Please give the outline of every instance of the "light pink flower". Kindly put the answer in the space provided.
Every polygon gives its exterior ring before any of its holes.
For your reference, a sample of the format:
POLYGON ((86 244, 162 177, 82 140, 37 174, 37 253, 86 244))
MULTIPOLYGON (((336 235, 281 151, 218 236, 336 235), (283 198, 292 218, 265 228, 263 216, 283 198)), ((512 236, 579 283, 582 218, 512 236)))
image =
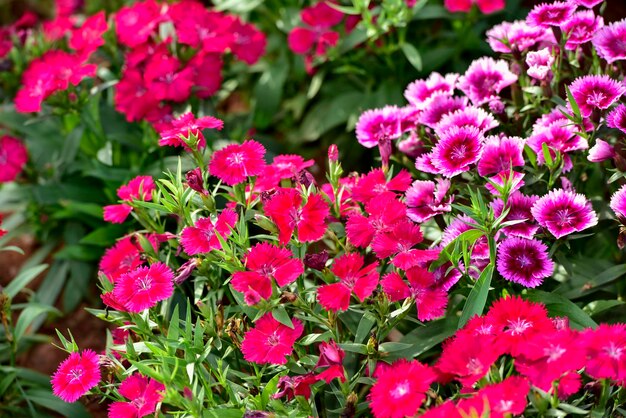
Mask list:
POLYGON ((530 26, 524 21, 517 21, 511 22, 504 22, 495 26, 486 33, 488 43, 495 52, 510 53, 514 50, 522 52, 538 44, 544 43, 555 44, 556 42, 551 31, 546 31, 539 27, 530 26))
POLYGON ((618 129, 625 133, 626 133, 626 105, 622 104, 618 104, 606 117, 606 123, 608 127, 618 129))
POLYGON ((440 136, 449 129, 454 126, 461 127, 475 127, 483 134, 487 131, 497 127, 499 124, 492 115, 481 108, 470 106, 462 109, 454 111, 443 116, 435 128, 435 133, 440 136))
POLYGON ((545 80, 551 73, 552 66, 555 60, 551 48, 544 48, 537 51, 531 51, 527 54, 526 61, 529 68, 527 72, 529 76, 539 80, 545 80))
POLYGON ((474 105, 478 106, 488 102, 498 97, 498 95, 503 89, 517 81, 517 76, 511 72, 507 62, 503 60, 495 60, 489 57, 483 57, 472 62, 472 63, 464 75, 460 77, 457 87, 467 95, 474 105))
POLYGON ((429 107, 434 98, 438 96, 452 96, 454 91, 457 80, 459 75, 455 73, 449 73, 444 76, 434 71, 427 80, 416 80, 408 85, 404 91, 404 95, 408 102, 418 110, 423 110, 429 107))
POLYGON ((626 43, 626 19, 622 20, 603 27, 598 30, 594 36, 592 42, 599 56, 609 63, 626 59, 626 48, 623 47, 626 43))
POLYGON ((575 193, 561 189, 551 191, 547 194, 539 199, 532 207, 531 212, 536 221, 558 239, 574 232, 579 232, 597 224, 598 220, 597 214, 593 210, 590 203, 584 195, 575 193))
POLYGON ((588 161, 593 162, 599 162, 611 159, 615 157, 616 153, 614 147, 605 141, 601 139, 596 139, 596 143, 593 147, 589 149, 588 158, 587 156, 588 161))
POLYGON ((594 109, 599 109, 603 110, 607 109, 621 97, 626 92, 626 88, 623 82, 615 80, 606 75, 588 75, 577 78, 569 87, 583 117, 589 117, 594 109))
POLYGON ((613 194, 610 201, 610 207, 615 213, 619 218, 626 219, 626 185, 623 185, 620 189, 613 194))

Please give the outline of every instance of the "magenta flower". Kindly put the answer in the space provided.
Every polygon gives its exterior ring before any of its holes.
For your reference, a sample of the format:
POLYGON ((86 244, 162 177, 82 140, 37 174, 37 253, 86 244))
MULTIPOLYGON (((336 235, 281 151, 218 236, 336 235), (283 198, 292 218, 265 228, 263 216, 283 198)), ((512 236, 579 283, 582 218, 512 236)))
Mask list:
POLYGON ((121 239, 112 247, 106 250, 100 261, 99 266, 100 271, 105 274, 112 283, 120 276, 133 270, 145 263, 141 258, 139 249, 133 242, 130 235, 121 239))
POLYGON ((452 96, 454 91, 457 80, 459 75, 455 73, 451 73, 444 76, 434 71, 427 80, 416 80, 408 85, 404 91, 404 95, 408 102, 418 110, 423 110, 429 107, 430 103, 438 96, 452 96))
POLYGON ((185 252, 189 255, 193 255, 207 253, 215 249, 221 249, 221 244, 218 235, 225 240, 230 236, 238 221, 238 217, 237 213, 230 209, 225 209, 219 214, 215 220, 208 218, 199 218, 196 222, 193 227, 185 227, 182 231, 180 240, 185 252))
POLYGON ((433 98, 428 107, 424 109, 419 117, 419 123, 434 129, 444 115, 464 108, 468 105, 468 101, 466 97, 451 97, 442 95, 438 95, 433 98))
POLYGON ((592 8, 599 4, 603 2, 605 0, 570 0, 568 1, 572 2, 577 5, 582 6, 589 8, 592 8))
POLYGON ((376 234, 371 244, 372 249, 379 259, 383 259, 394 256, 390 263, 395 266, 401 269, 406 269, 427 261, 437 260, 440 250, 438 249, 421 250, 412 248, 423 240, 423 237, 419 225, 407 220, 397 222, 391 230, 376 234))
POLYGON ((619 190, 612 195, 610 202, 610 207, 615 213, 619 217, 617 218, 626 219, 626 185, 623 185, 619 190))
POLYGON ((133 207, 129 205, 125 204, 118 204, 114 205, 108 205, 103 208, 103 219, 108 222, 112 223, 119 224, 123 223, 127 218, 129 214, 133 211, 133 207))
POLYGON ((212 156, 209 166, 209 173, 217 177, 225 183, 232 186, 246 181, 248 177, 255 176, 262 173, 265 166, 264 156, 266 151, 262 144, 253 140, 247 140, 240 144, 232 144, 215 152, 212 156))
POLYGON ((487 41, 492 49, 496 52, 507 53, 511 53, 514 49, 521 52, 530 48, 539 43, 545 43, 552 44, 556 43, 553 35, 551 31, 546 31, 539 27, 530 26, 524 21, 518 21, 511 22, 504 22, 495 26, 486 33, 487 37, 487 41))
POLYGON ((415 167, 420 172, 434 174, 440 174, 439 169, 434 166, 432 160, 432 152, 423 154, 416 158, 415 167))
POLYGON ((626 88, 622 82, 612 79, 607 75, 588 75, 578 78, 571 84, 570 89, 583 117, 589 117, 594 109, 600 109, 604 110, 610 107, 614 103, 626 92, 626 88))
POLYGON ((78 54, 82 54, 84 56, 88 56, 105 43, 103 35, 107 30, 108 28, 104 11, 100 11, 86 19, 83 23, 81 27, 72 32, 69 43, 70 48, 74 49, 78 54))
POLYGON ((616 153, 615 149, 610 144, 605 141, 601 139, 596 139, 596 143, 593 147, 589 149, 588 158, 587 156, 588 161, 593 162, 599 162, 615 158, 616 153))
MULTIPOLYGON (((536 196, 527 196, 519 192, 513 192, 507 200, 506 205, 508 212, 504 219, 504 222, 517 221, 525 221, 525 222, 507 226, 501 229, 506 235, 516 236, 531 239, 540 227, 534 223, 534 219, 531 213, 531 208, 539 198, 536 196)), ((501 199, 497 199, 492 204, 496 216, 498 217, 502 214, 504 207, 503 203, 501 199)))
POLYGON ((476 127, 452 127, 441 135, 439 141, 433 149, 431 158, 433 166, 437 168, 441 174, 447 177, 452 177, 469 170, 470 165, 474 164, 480 159, 483 146, 482 142, 483 138, 481 133, 476 127))
POLYGON ((0 137, 0 183, 9 182, 14 180, 22 170, 28 159, 28 153, 26 148, 22 142, 16 138, 6 135, 0 137))
POLYGON ((508 171, 513 167, 520 166, 524 166, 523 150, 525 143, 524 139, 518 137, 496 136, 489 136, 485 138, 482 154, 478 163, 478 172, 480 176, 486 176, 492 174, 497 174, 504 171, 508 171))
MULTIPOLYGON (((523 173, 512 171, 503 171, 493 176, 488 179, 500 188, 502 188, 508 183, 510 188, 508 192, 512 193, 520 189, 525 183, 523 179, 525 175, 523 173)), ((488 191, 494 195, 500 195, 500 193, 495 186, 490 183, 486 183, 485 187, 488 191)))
POLYGON ((203 149, 206 145, 206 141, 201 131, 204 129, 214 129, 221 130, 224 122, 211 116, 207 116, 196 119, 191 112, 187 112, 172 121, 169 127, 161 132, 161 137, 159 141, 159 145, 164 146, 182 146, 189 150, 189 148, 182 139, 194 136, 198 137, 198 148, 203 149))
POLYGON ((437 178, 436 182, 416 180, 406 192, 405 199, 407 207, 407 216, 412 220, 419 223, 427 221, 437 215, 451 211, 451 207, 454 197, 445 198, 451 184, 449 180, 437 178))
POLYGON ((435 128, 435 132, 439 137, 446 131, 455 126, 458 127, 475 127, 483 134, 487 131, 497 127, 499 124, 492 115, 481 108, 470 106, 464 109, 458 110, 447 114, 443 116, 435 128))
POLYGON ((526 287, 534 288, 541 284, 544 278, 550 276, 554 269, 554 264, 549 258, 546 245, 537 240, 515 237, 511 237, 506 239, 498 245, 497 262, 497 270, 504 278, 512 282, 520 284, 526 287))
POLYGON ((599 56, 609 63, 626 59, 626 48, 623 47, 626 43, 626 19, 610 24, 599 29, 594 36, 592 42, 599 56))
POLYGON ((101 376, 99 365, 99 356, 92 350, 86 349, 79 354, 78 352, 71 353, 69 357, 60 364, 56 371, 52 376, 51 382, 54 395, 66 402, 74 402, 94 387, 100 382, 101 376))
POLYGON ((472 4, 476 3, 481 13, 490 14, 501 10, 505 8, 505 0, 444 0, 444 5, 447 10, 451 12, 463 12, 467 13, 471 10, 472 4))
POLYGON ((359 118, 356 125, 356 134, 358 142, 367 148, 371 148, 378 146, 383 161, 383 165, 387 165, 391 152, 391 141, 399 138, 402 134, 403 111, 396 106, 386 106, 381 109, 373 109, 363 112, 359 118))
POLYGON ((327 369, 317 375, 318 380, 323 380, 327 383, 330 383, 333 379, 338 378, 344 383, 346 380, 345 372, 343 366, 343 360, 345 356, 344 350, 339 347, 335 341, 331 340, 330 342, 322 342, 319 346, 319 350, 320 354, 319 359, 315 366, 316 369, 322 367, 328 367, 327 369))
POLYGON ((563 170, 565 172, 569 171, 572 167, 572 161, 566 153, 577 150, 587 149, 589 146, 587 140, 581 136, 576 135, 576 128, 571 125, 565 125, 560 122, 555 122, 546 129, 542 129, 535 133, 527 140, 527 144, 537 155, 537 162, 540 164, 545 164, 545 159, 543 151, 543 144, 546 144, 553 159, 556 157, 555 151, 562 153, 564 161, 563 170))
POLYGON ((115 283, 113 291, 113 295, 116 301, 124 306, 128 312, 137 313, 153 307, 160 301, 167 299, 173 294, 174 288, 172 281, 175 273, 165 264, 161 262, 157 262, 148 267, 140 267, 119 277, 115 283))
POLYGON ((378 265, 377 261, 364 267, 364 259, 359 253, 347 253, 335 259, 331 270, 340 280, 339 282, 320 286, 317 291, 317 298, 320 304, 328 311, 343 311, 347 310, 350 304, 350 297, 353 292, 361 302, 371 295, 377 286, 379 277, 377 270, 378 265))
POLYGON ((399 201, 394 193, 390 192, 386 192, 375 199, 370 200, 365 206, 365 210, 369 216, 366 217, 359 213, 354 213, 349 216, 346 225, 346 234, 351 244, 362 248, 366 248, 377 234, 387 231, 390 231, 397 222, 406 219, 407 211, 405 204, 399 201))
POLYGON ((287 363, 287 357, 292 353, 294 343, 302 334, 304 330, 303 324, 297 319, 292 319, 293 329, 287 326, 282 324, 275 319, 271 313, 267 313, 255 322, 255 327, 246 332, 241 346, 241 350, 244 356, 245 360, 259 364, 270 364, 281 365, 287 363))
POLYGON ((567 38, 565 48, 569 50, 575 50, 578 46, 591 41, 598 29, 604 26, 604 19, 600 16, 596 16, 592 10, 585 10, 574 13, 573 15, 562 27, 563 31, 567 38))
POLYGON ((129 6, 122 7, 115 15, 115 29, 119 43, 132 48, 140 45, 147 41, 163 18, 161 5, 153 0, 145 0, 129 6))
POLYGON ((531 51, 527 54, 526 61, 529 68, 527 72, 529 76, 538 80, 544 80, 551 75, 552 66, 555 60, 551 48, 544 48, 537 51, 531 51))
POLYGON ((531 212, 536 221, 553 235, 557 238, 559 238, 572 233, 581 231, 597 224, 598 218, 584 195, 560 189, 550 191, 547 195, 540 198, 532 207, 531 212))
POLYGON ((581 341, 583 341, 587 352, 587 359, 585 369, 586 374, 595 379, 611 379, 622 382, 626 377, 626 352, 624 348, 626 345, 626 325, 617 323, 619 324, 600 324, 598 328, 585 330, 581 336, 581 341))
POLYGON ((262 299, 269 299, 272 294, 272 280, 273 278, 279 287, 285 286, 295 281, 299 275, 303 274, 304 268, 301 260, 293 258, 291 251, 264 242, 254 245, 245 256, 243 261, 247 270, 233 273, 231 283, 234 289, 240 292, 244 293, 245 302, 249 305, 254 305, 262 299))
POLYGON ((164 384, 142 375, 138 373, 134 374, 126 378, 121 384, 118 389, 120 394, 129 400, 129 402, 114 402, 109 407, 108 418, 140 418, 155 413, 157 404, 163 400, 164 396, 165 388, 164 384))
MULTIPOLYGON (((156 187, 151 176, 137 176, 131 180, 125 185, 120 186, 117 191, 117 194, 120 199, 126 202, 130 202, 136 200, 148 201, 152 200, 152 194, 156 187)), ((133 211, 133 207, 125 203, 120 204, 104 206, 103 220, 113 223, 123 223, 131 212, 133 211)))
POLYGON ((606 117, 606 122, 607 126, 613 128, 618 129, 625 133, 626 133, 626 105, 620 104, 614 108, 606 117))
POLYGON ((335 46, 339 39, 339 33, 335 31, 329 30, 329 28, 338 24, 343 20, 343 13, 330 6, 325 1, 320 1, 314 5, 303 9, 300 14, 302 21, 309 27, 296 27, 288 34, 288 44, 290 49, 297 54, 305 54, 309 53, 320 56, 326 53, 327 48, 335 46))
POLYGON ((571 18, 576 8, 576 6, 570 2, 558 1, 551 3, 542 3, 535 6, 529 13, 526 19, 527 23, 532 26, 544 28, 548 28, 551 26, 561 26, 571 18))
POLYGON ((442 316, 445 312, 448 301, 448 296, 445 290, 438 287, 433 274, 423 267, 414 266, 406 270, 406 276, 408 283, 403 280, 399 273, 393 272, 385 275, 381 282, 382 289, 391 301, 399 301, 411 297, 415 299, 417 310, 417 318, 421 321, 427 321, 435 319, 442 316))
POLYGON ((460 77, 457 87, 467 95, 475 106, 479 106, 497 98, 499 93, 505 88, 513 83, 517 80, 517 76, 511 72, 507 62, 503 60, 495 60, 489 57, 483 57, 472 62, 472 63, 464 75, 460 77))
POLYGON ((366 203, 382 194, 390 191, 401 192, 405 192, 411 183, 411 176, 409 172, 403 169, 396 176, 389 180, 387 180, 382 169, 378 168, 371 171, 367 174, 359 178, 352 190, 352 198, 357 201, 362 203, 366 203))

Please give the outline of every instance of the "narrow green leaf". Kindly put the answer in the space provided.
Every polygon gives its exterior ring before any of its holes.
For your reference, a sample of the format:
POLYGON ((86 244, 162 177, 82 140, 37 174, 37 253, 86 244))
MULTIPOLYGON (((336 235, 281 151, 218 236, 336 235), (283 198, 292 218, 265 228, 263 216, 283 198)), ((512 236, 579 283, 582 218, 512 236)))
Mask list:
POLYGON ((12 299, 24 288, 34 279, 40 274, 47 269, 48 265, 44 264, 29 268, 21 272, 5 287, 4 292, 12 299))
POLYGON ((491 262, 483 271, 471 291, 466 301, 459 321, 458 328, 462 328, 473 316, 482 314, 486 303, 493 273, 494 266, 491 262))
POLYGON ((293 323, 289 315, 284 307, 285 306, 280 305, 279 306, 275 308, 272 312, 273 317, 279 322, 284 325, 288 326, 288 327, 293 329, 294 327, 293 323))
POLYGON ((422 59, 420 54, 416 48, 412 45, 407 43, 401 44, 401 48, 405 56, 412 66, 419 71, 421 71, 423 67, 422 59))
POLYGON ((528 291, 528 299, 532 301, 539 302, 545 305, 549 313, 554 316, 564 316, 568 317, 573 328, 579 329, 590 328, 597 328, 597 323, 579 307, 568 299, 558 294, 533 289, 528 291))

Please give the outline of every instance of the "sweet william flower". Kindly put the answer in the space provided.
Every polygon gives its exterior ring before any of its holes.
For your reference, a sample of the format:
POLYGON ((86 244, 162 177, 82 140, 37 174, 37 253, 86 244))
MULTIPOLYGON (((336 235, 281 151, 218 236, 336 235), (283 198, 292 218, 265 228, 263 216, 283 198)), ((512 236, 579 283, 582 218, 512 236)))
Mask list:
POLYGON ((402 125, 402 110, 396 106, 385 106, 384 108, 367 110, 360 115, 356 125, 356 134, 358 142, 366 148, 372 148, 378 145, 381 156, 384 165, 387 165, 391 154, 391 141, 399 138, 403 134, 402 125))
POLYGON ((585 371, 588 375, 595 379, 612 379, 616 381, 623 381, 626 377, 626 325, 622 324, 600 324, 598 328, 594 329, 589 329, 581 334, 581 339, 584 343, 587 356, 585 371))
POLYGON ((173 280, 174 274, 168 266, 161 262, 157 262, 148 267, 140 267, 119 277, 114 286, 113 295, 116 301, 124 306, 126 311, 134 313, 138 313, 146 309, 152 308, 160 301, 167 299, 173 294, 174 288, 172 280, 173 280))
POLYGON ((599 56, 609 63, 626 59, 626 48, 623 47, 626 42, 626 19, 622 20, 600 28, 595 34, 592 40, 593 45, 599 56))
POLYGON ((292 353, 294 343, 302 334, 304 330, 303 324, 297 319, 292 319, 293 329, 279 322, 273 317, 271 313, 267 313, 255 322, 255 327, 246 332, 241 347, 245 360, 259 364, 272 364, 281 365, 287 363, 287 357, 292 353))
POLYGON ((544 80, 550 77, 551 75, 552 66, 555 60, 551 48, 546 48, 536 51, 530 51, 526 57, 526 63, 529 67, 527 72, 529 76, 538 80, 544 80))
POLYGON ((514 50, 521 52, 529 49, 538 44, 545 43, 552 44, 556 43, 553 35, 551 31, 546 31, 542 28, 528 25, 525 21, 518 20, 513 22, 504 22, 497 25, 487 31, 487 41, 494 52, 510 53, 514 50))
POLYGON ((371 245, 373 251, 379 259, 384 259, 392 256, 391 264, 401 269, 406 269, 427 261, 431 261, 437 259, 440 251, 437 249, 430 249, 424 250, 411 248, 422 241, 423 237, 419 226, 407 219, 406 219, 395 224, 391 230, 387 231, 382 231, 374 236, 371 245))
POLYGON ((316 376, 319 380, 323 380, 327 383, 329 383, 336 378, 340 379, 341 383, 346 381, 345 372, 343 366, 343 360, 345 356, 344 350, 339 347, 335 341, 332 340, 328 342, 322 342, 319 346, 320 355, 318 361, 315 366, 315 368, 328 367, 316 376))
POLYGON ((405 196, 405 200, 407 207, 407 216, 412 220, 419 223, 427 221, 437 215, 451 211, 451 204, 455 197, 451 196, 446 199, 445 197, 451 185, 450 181, 445 179, 438 178, 434 181, 429 181, 415 180, 406 191, 405 196))
POLYGON ((221 130, 223 127, 223 121, 211 116, 207 116, 196 118, 191 112, 187 112, 172 121, 170 125, 160 133, 159 145, 164 146, 183 146, 187 149, 189 149, 188 145, 182 140, 182 136, 186 138, 193 136, 198 137, 198 148, 203 149, 206 145, 206 141, 202 132, 203 129, 212 129, 221 130))
POLYGON ((104 44, 103 34, 108 30, 108 27, 104 11, 101 11, 96 14, 86 19, 80 27, 72 32, 69 43, 70 48, 74 49, 79 55, 88 56, 98 48, 104 44))
POLYGON ((480 131, 474 127, 458 127, 454 126, 442 134, 439 141, 433 149, 431 154, 431 158, 433 166, 438 169, 440 173, 446 177, 452 177, 469 170, 469 167, 480 159, 482 153, 483 143, 483 137, 480 131))
POLYGON ((385 192, 378 197, 369 201, 365 206, 367 217, 355 211, 348 218, 346 224, 346 234, 349 240, 353 245, 364 248, 370 245, 372 241, 377 234, 391 230, 396 223, 406 219, 407 211, 405 204, 398 200, 396 194, 392 192, 385 192))
POLYGON ((533 239, 529 239, 517 237, 509 237, 498 245, 497 260, 497 267, 498 271, 505 279, 522 285, 526 287, 534 288, 541 284, 544 278, 550 276, 555 268, 553 262, 549 259, 547 246, 539 241, 533 239))
POLYGON ((133 48, 145 43, 153 33, 162 20, 161 7, 155 0, 144 0, 122 8, 115 14, 115 29, 119 43, 128 47, 133 48))
POLYGON ((378 284, 378 273, 376 270, 378 266, 377 262, 364 266, 364 258, 359 253, 347 253, 335 259, 331 270, 340 280, 339 282, 320 286, 317 291, 317 297, 320 304, 326 309, 330 311, 343 311, 348 309, 350 302, 350 297, 353 292, 361 302, 362 302, 373 293, 378 284))
POLYGON ((558 239, 574 232, 579 232, 597 224, 598 218, 584 195, 561 189, 551 191, 547 194, 539 199, 532 207, 531 212, 536 221, 558 239))
POLYGON ((461 399, 457 405, 457 411, 459 411, 461 416, 488 416, 491 418, 503 418, 515 415, 516 416, 524 413, 527 405, 527 395, 530 389, 530 385, 527 379, 519 376, 511 376, 499 383, 488 385, 477 392, 473 397, 461 399))
MULTIPOLYGON (((117 194, 120 199, 126 202, 130 202, 133 200, 139 200, 148 201, 152 200, 152 194, 156 187, 151 176, 137 176, 131 180, 125 185, 120 186, 117 191, 117 194)), ((133 207, 123 202, 122 204, 110 205, 103 207, 103 217, 105 221, 113 223, 123 223, 131 212, 133 211, 133 207)))
POLYGON ((459 78, 457 88, 464 92, 470 99, 474 105, 479 106, 489 102, 498 97, 498 95, 503 89, 517 81, 517 76, 509 70, 509 66, 505 60, 495 60, 489 57, 483 57, 472 62, 464 75, 459 78))
POLYGON ((255 176, 262 173, 265 166, 264 156, 266 151, 262 144, 253 140, 247 140, 240 144, 231 144, 219 150, 214 153, 209 164, 209 170, 210 174, 217 177, 225 183, 232 186, 246 181, 248 177, 255 176))
POLYGON ((61 363, 56 371, 52 376, 51 380, 53 392, 56 396, 67 402, 74 402, 94 387, 100 382, 101 376, 99 365, 99 356, 92 350, 87 349, 82 351, 82 353, 75 352, 70 354, 68 358, 61 363))
POLYGON ((23 143, 18 139, 7 135, 0 137, 0 183, 13 181, 19 174, 28 160, 28 155, 27 150, 23 143))
MULTIPOLYGON (((538 199, 538 196, 527 196, 519 192, 512 191, 509 196, 506 203, 506 208, 508 212, 504 219, 504 222, 517 221, 524 221, 524 222, 506 226, 501 229, 508 236, 515 236, 530 239, 532 239, 539 227, 534 221, 531 212, 531 208, 538 199)), ((504 207, 502 199, 496 199, 492 204, 495 216, 498 217, 502 214, 504 207)))
POLYGON ((481 13, 490 14, 505 9, 505 0, 444 0, 444 5, 447 10, 451 12, 463 12, 467 13, 471 10, 472 4, 476 3, 481 13))
POLYGON ((230 49, 235 57, 249 65, 255 64, 265 52, 267 43, 267 36, 262 32, 253 24, 242 22, 240 18, 236 17, 228 30, 233 34, 233 39, 230 45, 230 49))
POLYGON ((567 1, 557 1, 550 3, 541 3, 536 5, 529 13, 526 19, 526 21, 529 25, 544 28, 549 28, 552 26, 560 26, 566 23, 572 16, 576 8, 576 5, 567 1))
POLYGON ((409 84, 404 91, 404 96, 410 104, 418 110, 423 110, 429 107, 433 100, 439 96, 449 97, 453 95, 456 83, 459 75, 455 73, 449 73, 444 76, 434 71, 426 80, 419 79, 409 84))
POLYGON ((569 50, 574 50, 579 46, 592 40, 598 29, 604 26, 604 19, 600 16, 596 16, 592 10, 585 10, 574 13, 573 15, 563 26, 563 31, 567 37, 565 48, 569 50))
POLYGON ((606 75, 588 75, 577 78, 570 86, 571 93, 578 106, 583 117, 589 117, 594 109, 606 110, 622 96, 626 92, 626 88, 623 82, 615 80, 606 75))
POLYGON ((623 185, 620 189, 613 194, 610 201, 610 208, 614 211, 618 218, 625 219, 626 221, 626 185, 623 185))
MULTIPOLYGON (((318 381, 318 377, 311 373, 306 374, 293 377, 288 375, 282 376, 279 379, 277 385, 277 392, 271 397, 274 399, 279 399, 286 396, 287 401, 294 399, 297 396, 302 396, 306 399, 309 399, 311 395, 311 391, 310 386, 318 381)), ((243 417, 250 418, 269 418, 271 417, 270 413, 262 412, 258 415, 254 415, 247 413, 243 417)))
POLYGON ((625 133, 626 133, 626 105, 622 104, 619 104, 607 115, 606 120, 607 126, 613 128, 618 129, 625 133))
POLYGON ((230 236, 237 223, 238 219, 237 213, 230 209, 225 209, 214 220, 210 218, 199 218, 193 226, 184 228, 181 233, 181 237, 180 241, 185 251, 188 255, 193 255, 207 253, 215 249, 221 249, 221 244, 218 235, 225 239, 230 236))
POLYGON ((508 172, 513 167, 524 166, 523 150, 525 143, 524 139, 518 137, 496 136, 489 136, 485 138, 481 157, 477 165, 478 172, 480 176, 485 176, 493 174, 497 174, 504 171, 508 172))
POLYGON ((121 384, 118 389, 120 394, 129 400, 128 402, 113 402, 109 407, 108 418, 140 418, 155 413, 157 404, 164 399, 165 385, 153 379, 144 376, 138 373, 134 374, 126 378, 121 384))
POLYGON ((352 189, 352 198, 362 203, 366 203, 375 198, 388 191, 405 192, 411 183, 411 176, 409 172, 403 169, 395 176, 388 181, 382 169, 378 168, 371 171, 357 180, 356 184, 352 189))
POLYGON ((613 159, 616 154, 615 150, 612 145, 601 139, 596 139, 595 145, 589 149, 587 159, 591 162, 601 162, 607 160, 613 159))

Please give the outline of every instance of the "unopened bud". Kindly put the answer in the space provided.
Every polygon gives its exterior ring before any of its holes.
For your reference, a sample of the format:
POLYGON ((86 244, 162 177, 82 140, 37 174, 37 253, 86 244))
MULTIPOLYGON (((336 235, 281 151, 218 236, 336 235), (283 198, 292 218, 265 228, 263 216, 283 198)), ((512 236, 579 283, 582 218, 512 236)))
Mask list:
POLYGON ((336 144, 331 144, 328 149, 328 157, 329 161, 333 162, 337 162, 338 160, 338 148, 336 144))
POLYGON ((188 186, 195 191, 203 195, 207 195, 208 191, 204 188, 204 184, 201 169, 198 167, 186 173, 186 178, 188 186))

